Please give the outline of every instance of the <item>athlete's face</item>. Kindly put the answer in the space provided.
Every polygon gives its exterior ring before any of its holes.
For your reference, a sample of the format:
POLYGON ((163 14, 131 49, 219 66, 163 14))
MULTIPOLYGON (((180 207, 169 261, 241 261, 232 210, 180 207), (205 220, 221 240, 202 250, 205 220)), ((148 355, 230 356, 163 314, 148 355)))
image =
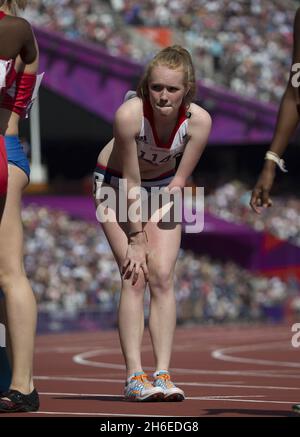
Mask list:
POLYGON ((175 114, 179 108, 187 91, 184 85, 184 73, 182 69, 178 69, 174 70, 162 65, 159 65, 153 68, 148 81, 150 102, 154 111, 162 116, 166 116, 175 114))

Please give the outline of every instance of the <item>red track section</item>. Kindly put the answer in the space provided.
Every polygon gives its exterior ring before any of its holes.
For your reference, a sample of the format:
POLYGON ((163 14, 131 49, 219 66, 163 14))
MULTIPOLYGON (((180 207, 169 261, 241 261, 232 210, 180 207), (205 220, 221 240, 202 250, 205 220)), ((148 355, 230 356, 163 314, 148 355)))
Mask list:
MULTIPOLYGON (((35 359, 35 382, 41 396, 41 407, 39 412, 28 414, 32 417, 48 416, 59 417, 106 416, 110 417, 119 416, 210 416, 292 416, 291 407, 293 403, 300 403, 300 350, 291 346, 291 326, 231 327, 210 327, 196 326, 177 330, 171 370, 173 380, 185 391, 187 398, 183 403, 138 403, 126 402, 122 397, 125 374, 117 333, 113 331, 42 336, 38 336, 35 359)), ((149 336, 146 331, 143 347, 143 358, 144 368, 150 376, 153 371, 153 360, 149 336)))

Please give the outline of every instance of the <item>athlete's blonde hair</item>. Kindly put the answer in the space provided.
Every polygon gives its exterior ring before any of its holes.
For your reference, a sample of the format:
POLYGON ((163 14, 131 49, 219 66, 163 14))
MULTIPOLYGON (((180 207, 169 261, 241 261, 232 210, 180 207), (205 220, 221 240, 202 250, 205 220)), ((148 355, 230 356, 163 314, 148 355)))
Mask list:
POLYGON ((18 9, 25 9, 27 5, 28 1, 29 0, 0 0, 0 7, 5 5, 15 14, 16 14, 18 9))
POLYGON ((137 95, 144 100, 148 97, 149 93, 148 88, 148 84, 149 78, 154 67, 158 66, 158 65, 167 67, 175 70, 182 69, 184 74, 184 85, 188 92, 184 98, 184 102, 188 107, 194 98, 196 93, 196 87, 195 72, 191 56, 187 50, 178 45, 174 45, 161 50, 148 65, 141 79, 137 88, 137 95))

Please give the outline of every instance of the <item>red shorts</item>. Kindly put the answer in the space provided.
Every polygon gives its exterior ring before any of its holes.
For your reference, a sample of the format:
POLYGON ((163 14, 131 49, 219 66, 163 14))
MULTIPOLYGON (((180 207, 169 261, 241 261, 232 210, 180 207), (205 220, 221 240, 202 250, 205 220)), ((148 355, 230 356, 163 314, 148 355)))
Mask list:
POLYGON ((7 191, 8 175, 8 167, 6 151, 4 139, 4 137, 0 135, 0 196, 2 196, 6 195, 7 191))

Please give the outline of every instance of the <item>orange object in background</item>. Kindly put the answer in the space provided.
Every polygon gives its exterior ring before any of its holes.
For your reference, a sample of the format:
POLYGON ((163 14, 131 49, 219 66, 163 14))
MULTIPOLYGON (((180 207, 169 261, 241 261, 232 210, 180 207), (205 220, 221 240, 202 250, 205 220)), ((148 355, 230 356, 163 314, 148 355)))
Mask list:
POLYGON ((172 45, 172 32, 169 28, 159 27, 160 28, 152 27, 137 27, 136 30, 141 33, 149 39, 150 39, 157 44, 162 47, 166 47, 172 45))

